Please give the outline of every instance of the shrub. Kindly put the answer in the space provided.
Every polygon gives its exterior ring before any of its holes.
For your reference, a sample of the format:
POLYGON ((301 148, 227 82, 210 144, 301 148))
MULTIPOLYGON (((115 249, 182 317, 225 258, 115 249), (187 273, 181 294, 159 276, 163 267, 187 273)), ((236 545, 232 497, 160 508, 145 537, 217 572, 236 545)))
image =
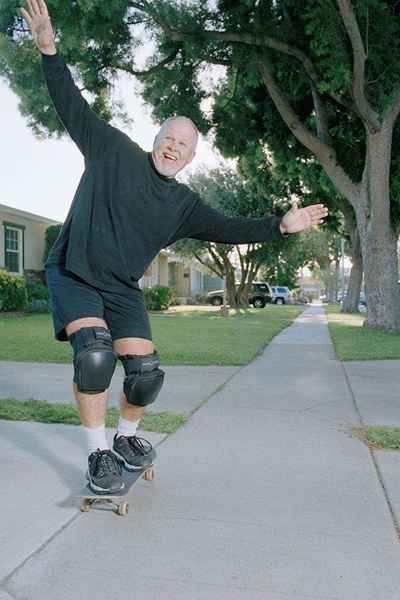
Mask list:
POLYGON ((207 304, 208 302, 208 298, 207 294, 200 293, 196 293, 194 297, 194 300, 195 304, 207 304))
POLYGON ((0 310, 5 311, 25 310, 27 303, 27 294, 26 285, 24 279, 18 276, 12 275, 5 270, 0 270, 0 310))
POLYGON ((47 301, 49 296, 47 287, 43 284, 39 282, 26 282, 26 286, 28 298, 28 302, 31 302, 33 300, 43 300, 47 301))
POLYGON ((50 312, 50 308, 49 303, 47 300, 43 299, 34 299, 27 303, 26 312, 31 313, 46 313, 50 312))
POLYGON ((160 285, 156 285, 151 287, 143 289, 145 303, 147 310, 163 310, 168 309, 170 303, 171 291, 169 287, 160 285))
POLYGON ((44 251, 43 262, 47 262, 46 261, 53 246, 61 230, 62 226, 61 223, 57 225, 53 225, 48 227, 45 232, 45 247, 44 251))

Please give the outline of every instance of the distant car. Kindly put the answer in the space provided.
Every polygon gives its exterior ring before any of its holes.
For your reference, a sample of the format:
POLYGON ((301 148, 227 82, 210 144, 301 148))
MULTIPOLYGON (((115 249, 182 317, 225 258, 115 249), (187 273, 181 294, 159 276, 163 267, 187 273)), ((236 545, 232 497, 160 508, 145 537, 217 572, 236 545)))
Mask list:
MULTIPOLYGON (((249 304, 253 305, 254 308, 263 308, 267 303, 271 303, 272 295, 270 287, 267 283, 263 282, 253 282, 249 289, 248 298, 249 304)), ((207 302, 215 306, 221 306, 223 303, 223 290, 218 290, 207 293, 207 302)), ((238 284, 235 286, 238 287, 238 284)))
POLYGON ((277 304, 283 304, 290 303, 291 298, 289 289, 288 287, 280 286, 271 286, 272 298, 272 303, 277 304))

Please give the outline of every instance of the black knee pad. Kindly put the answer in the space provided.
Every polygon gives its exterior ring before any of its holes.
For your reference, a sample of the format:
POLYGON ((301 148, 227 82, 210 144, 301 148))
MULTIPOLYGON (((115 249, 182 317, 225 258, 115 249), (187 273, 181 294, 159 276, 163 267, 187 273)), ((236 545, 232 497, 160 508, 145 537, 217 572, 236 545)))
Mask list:
POLYGON ((96 394, 104 391, 109 387, 115 368, 117 359, 117 355, 112 349, 112 340, 109 331, 103 327, 84 327, 69 336, 74 352, 74 381, 77 385, 79 391, 89 394, 96 394))
POLYGON ((158 354, 155 350, 152 354, 146 355, 124 355, 119 357, 123 365, 126 376, 124 380, 124 390, 128 403, 137 406, 145 406, 154 402, 163 384, 165 372, 158 368, 160 363, 158 354))

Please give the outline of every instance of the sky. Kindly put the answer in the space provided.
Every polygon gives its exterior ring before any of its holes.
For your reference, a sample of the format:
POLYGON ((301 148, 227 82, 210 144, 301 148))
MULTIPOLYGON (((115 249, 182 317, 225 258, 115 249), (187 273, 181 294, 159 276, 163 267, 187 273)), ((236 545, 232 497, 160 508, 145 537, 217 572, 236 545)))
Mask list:
MULTIPOLYGON (((83 158, 80 152, 68 135, 59 140, 38 140, 32 133, 18 109, 18 98, 8 87, 4 81, 0 80, 0 128, 2 143, 0 149, 0 203, 62 222, 67 214, 84 167, 83 158)), ((146 151, 151 150, 154 137, 158 128, 152 121, 149 108, 144 105, 139 92, 139 85, 134 79, 121 78, 118 86, 114 93, 124 100, 128 115, 135 120, 131 127, 122 126, 116 122, 111 123, 120 128, 139 144, 146 151)), ((200 138, 196 157, 185 172, 189 174, 199 169, 216 167, 223 160, 213 148, 211 143, 204 138, 200 138)))

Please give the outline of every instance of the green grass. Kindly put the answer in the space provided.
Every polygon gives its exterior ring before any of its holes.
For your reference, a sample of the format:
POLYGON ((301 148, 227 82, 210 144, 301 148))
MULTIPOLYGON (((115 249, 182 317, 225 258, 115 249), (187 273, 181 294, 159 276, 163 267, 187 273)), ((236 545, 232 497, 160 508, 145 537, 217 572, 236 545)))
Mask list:
POLYGON ((358 428, 353 430, 357 436, 371 448, 376 449, 389 449, 400 450, 400 428, 382 427, 366 427, 364 428, 358 428))
MULTIPOLYGON (((304 306, 268 306, 263 309, 250 309, 246 311, 231 310, 229 319, 222 317, 219 310, 172 313, 150 314, 150 319, 154 343, 164 365, 243 365, 251 361, 275 335, 291 324, 293 320, 303 312, 304 306)), ((38 362, 70 363, 72 356, 70 344, 57 342, 53 336, 51 314, 4 316, 0 315, 0 337, 2 341, 0 348, 0 360, 38 362)))
POLYGON ((364 360, 400 359, 400 333, 387 332, 365 328, 363 324, 365 318, 365 314, 340 314, 340 305, 325 305, 324 308, 327 314, 329 329, 336 353, 338 359, 343 361, 364 360))
MULTIPOLYGON (((78 411, 75 405, 50 403, 49 402, 30 399, 22 401, 11 398, 0 399, 0 419, 16 421, 33 421, 47 423, 59 423, 73 425, 80 425, 80 420, 78 411)), ((187 417, 183 415, 166 412, 159 413, 146 413, 140 423, 140 430, 162 433, 173 433, 185 422, 187 417)), ((115 408, 111 408, 107 410, 106 427, 117 427, 119 416, 119 410, 115 408)))

